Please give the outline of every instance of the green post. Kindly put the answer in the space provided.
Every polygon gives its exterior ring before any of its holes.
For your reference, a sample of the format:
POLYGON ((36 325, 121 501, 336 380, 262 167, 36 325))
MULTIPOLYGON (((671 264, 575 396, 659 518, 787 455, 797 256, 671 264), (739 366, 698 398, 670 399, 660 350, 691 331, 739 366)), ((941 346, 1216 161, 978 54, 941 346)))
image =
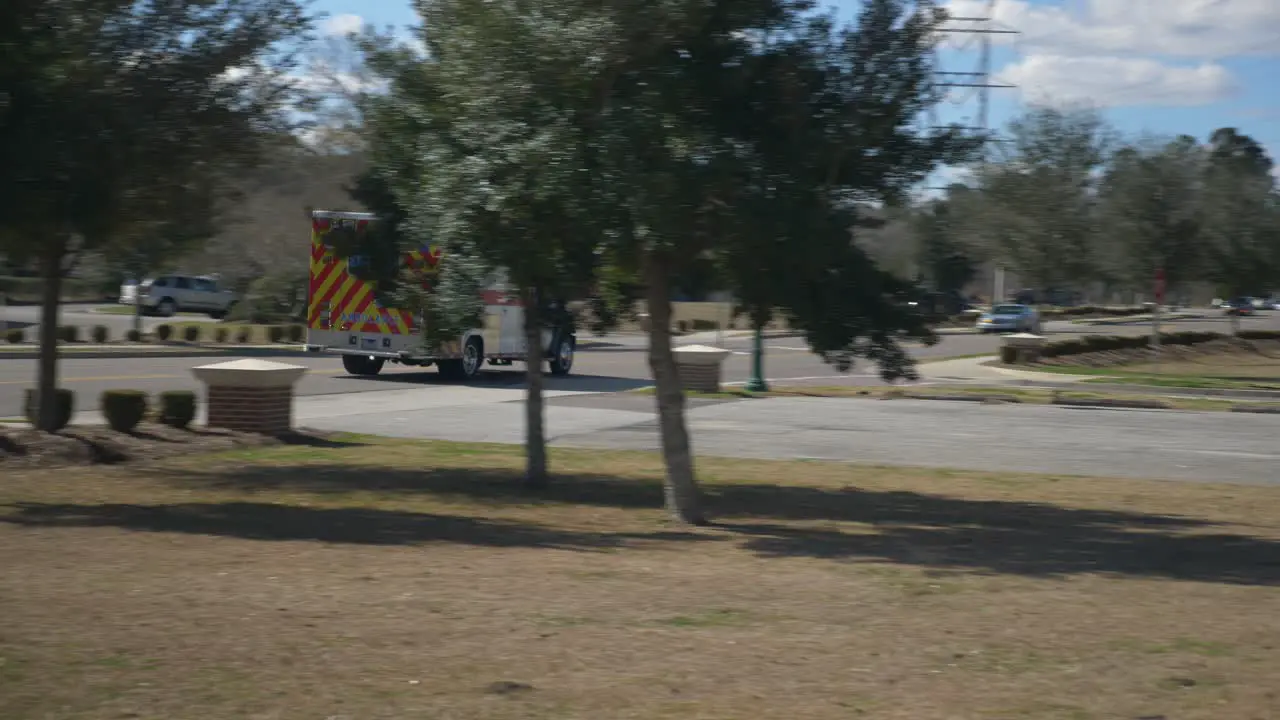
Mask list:
POLYGON ((764 378, 763 363, 764 349, 763 326, 757 326, 754 333, 752 359, 752 374, 744 389, 749 392, 768 392, 768 387, 764 378))

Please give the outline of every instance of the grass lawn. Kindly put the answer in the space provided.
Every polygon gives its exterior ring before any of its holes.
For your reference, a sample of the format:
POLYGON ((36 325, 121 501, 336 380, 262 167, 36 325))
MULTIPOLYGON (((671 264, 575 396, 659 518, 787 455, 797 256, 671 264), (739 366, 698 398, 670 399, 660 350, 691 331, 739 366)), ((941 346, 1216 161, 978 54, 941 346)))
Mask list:
POLYGON ((1161 387, 1263 389, 1280 389, 1280 356, 1258 352, 1254 353, 1229 353, 1205 355, 1194 359, 1182 358, 1165 362, 1147 362, 1111 367, 1040 366, 1036 370, 1064 374, 1105 376, 1105 379, 1085 382, 1117 382, 1161 387))
MULTIPOLYGON (((798 386, 774 385, 767 393, 753 393, 737 388, 726 387, 721 393, 686 392, 689 397, 728 399, 740 398, 744 399, 793 396, 816 397, 885 398, 924 398, 955 395, 987 397, 1014 402, 1041 404, 1051 404, 1055 394, 1052 390, 1025 388, 968 385, 884 386, 798 386)), ((1157 400, 1167 404, 1170 409, 1229 412, 1239 401, 1117 393, 1068 391, 1058 391, 1057 396, 1070 400, 1157 400)), ((632 392, 653 394, 653 388, 642 388, 632 392)))
POLYGON ((1280 707, 1280 488, 988 474, 798 462, 700 460, 699 469, 716 525, 694 531, 669 524, 661 510, 660 463, 653 454, 554 450, 555 486, 539 497, 519 491, 520 448, 348 438, 329 447, 286 446, 76 470, 6 472, 0 494, 0 716, 8 720, 134 718, 313 718, 498 720, 964 718, 1267 718, 1280 707))

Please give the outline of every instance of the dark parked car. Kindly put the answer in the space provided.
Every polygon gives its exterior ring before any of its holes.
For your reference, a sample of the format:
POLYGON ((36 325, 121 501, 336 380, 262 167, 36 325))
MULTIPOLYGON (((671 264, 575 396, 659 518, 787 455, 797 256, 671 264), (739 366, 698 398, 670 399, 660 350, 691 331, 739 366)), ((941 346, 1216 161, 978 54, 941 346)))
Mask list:
POLYGON ((1251 297, 1239 297, 1228 301, 1225 305, 1225 314, 1229 316, 1233 315, 1238 316, 1253 316, 1256 312, 1256 307, 1251 297))

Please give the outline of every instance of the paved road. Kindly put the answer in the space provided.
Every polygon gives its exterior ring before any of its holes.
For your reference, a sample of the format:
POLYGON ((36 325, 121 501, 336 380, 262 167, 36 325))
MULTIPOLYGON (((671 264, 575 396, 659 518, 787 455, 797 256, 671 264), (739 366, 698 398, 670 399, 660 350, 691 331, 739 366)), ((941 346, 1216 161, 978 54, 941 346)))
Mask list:
MULTIPOLYGON (((60 367, 63 386, 77 391, 77 408, 85 410, 97 409, 99 392, 109 388, 133 388, 153 393, 164 390, 200 388, 190 373, 191 367, 221 361, 225 358, 151 358, 116 360, 63 358, 60 367)), ((413 389, 425 386, 443 389, 452 385, 440 379, 435 369, 389 367, 377 378, 360 378, 347 375, 336 357, 299 355, 271 358, 310 368, 296 389, 303 396, 367 392, 372 390, 413 389)), ((573 376, 549 379, 549 388, 589 392, 609 392, 631 389, 651 384, 642 343, 631 349, 583 351, 577 355, 573 376)), ((766 366, 771 377, 829 378, 827 384, 843 382, 874 383, 879 381, 868 368, 856 368, 848 374, 840 374, 800 347, 798 339, 771 341, 766 366)), ((0 417, 20 415, 23 391, 34 384, 37 366, 34 360, 0 360, 0 417)), ((523 366, 517 365, 507 368, 488 368, 473 387, 520 387, 523 383, 523 366)), ((737 350, 725 364, 726 382, 749 378, 750 364, 745 341, 728 341, 724 344, 737 350)), ((974 338, 962 338, 957 345, 968 348, 974 338)), ((939 348, 925 348, 920 353, 941 353, 939 348)))
MULTIPOLYGON (((212 358, 183 358, 79 359, 64 358, 59 366, 64 386, 77 391, 79 409, 96 410, 99 392, 111 388, 133 388, 153 393, 173 389, 199 389, 189 370, 193 366, 220 361, 212 358)), ((609 392, 648 384, 649 373, 643 351, 645 342, 642 336, 618 336, 604 339, 615 347, 578 353, 574 376, 550 381, 553 388, 568 390, 609 392)), ((346 376, 337 357, 291 356, 279 359, 311 368, 297 389, 300 395, 342 394, 384 389, 444 386, 433 368, 424 370, 389 366, 379 378, 369 379, 346 376)), ((873 368, 863 365, 849 374, 840 374, 807 351, 801 338, 779 338, 767 340, 766 374, 772 378, 808 378, 810 382, 826 384, 878 384, 873 368)), ((34 384, 37 364, 33 361, 0 358, 0 417, 20 415, 23 391, 34 384)), ((948 335, 935 347, 911 349, 918 358, 942 357, 994 352, 1000 343, 998 336, 948 335)), ((746 380, 750 373, 749 338, 740 337, 725 338, 723 345, 736 353, 725 363, 726 382, 746 380)), ((1109 326, 1091 327, 1055 322, 1045 329, 1056 335, 1101 333, 1142 334, 1147 326, 1109 326)), ((509 368, 492 368, 475 385, 518 387, 523 379, 520 365, 509 368)), ((1220 318, 1179 322, 1174 328, 1228 331, 1229 324, 1220 318)), ((1280 313, 1244 321, 1248 327, 1280 327, 1280 313)))
MULTIPOLYGON (((1164 411, 1105 410, 1028 405, 986 405, 941 401, 780 398, 765 400, 694 400, 686 414, 696 453, 705 456, 823 460, 977 470, 1225 482, 1280 482, 1276 438, 1280 433, 1280 417, 1164 411)), ((518 396, 507 401, 381 412, 352 408, 349 413, 304 419, 307 426, 336 430, 355 430, 397 437, 520 443, 524 419, 518 396)), ((655 450, 660 447, 652 398, 638 395, 577 395, 549 399, 546 425, 551 442, 558 446, 655 450)))

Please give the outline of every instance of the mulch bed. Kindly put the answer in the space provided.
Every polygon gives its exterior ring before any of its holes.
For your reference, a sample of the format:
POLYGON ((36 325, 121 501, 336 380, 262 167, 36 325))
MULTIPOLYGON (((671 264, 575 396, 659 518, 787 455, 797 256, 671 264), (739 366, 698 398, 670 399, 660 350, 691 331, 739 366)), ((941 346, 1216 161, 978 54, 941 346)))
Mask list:
POLYGON ((285 437, 273 437, 214 428, 194 427, 180 430, 161 424, 143 423, 132 433, 121 433, 104 426, 82 426, 68 428, 56 433, 46 433, 23 427, 6 427, 0 424, 0 469, 41 468, 148 461, 178 455, 213 452, 239 448, 315 442, 322 437, 319 433, 303 431, 285 437))

